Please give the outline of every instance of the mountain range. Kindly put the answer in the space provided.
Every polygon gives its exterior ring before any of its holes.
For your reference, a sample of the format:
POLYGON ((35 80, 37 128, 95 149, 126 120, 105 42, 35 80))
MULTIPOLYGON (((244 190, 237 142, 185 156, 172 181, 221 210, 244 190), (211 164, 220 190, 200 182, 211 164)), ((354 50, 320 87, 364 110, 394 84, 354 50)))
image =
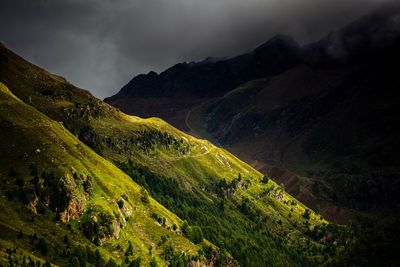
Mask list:
POLYGON ((294 196, 331 220, 340 223, 349 223, 361 216, 397 206, 399 145, 397 139, 399 132, 399 118, 395 115, 399 101, 397 65, 399 52, 400 24, 400 8, 396 5, 379 9, 310 44, 300 45, 290 37, 278 35, 249 53, 227 59, 178 64, 159 74, 153 72, 135 77, 116 94, 104 100, 130 114, 135 114, 145 117, 159 116, 182 130, 199 137, 206 138, 222 146, 257 169, 285 186, 286 190, 294 196))
POLYGON ((343 226, 332 224, 291 196, 278 184, 225 150, 205 140, 200 140, 180 131, 158 118, 144 119, 127 115, 91 95, 88 91, 75 87, 64 79, 30 63, 2 45, 0 49, 0 76, 1 84, 0 103, 1 199, 0 228, 0 263, 9 266, 32 264, 86 266, 155 266, 159 265, 182 266, 312 266, 335 260, 336 252, 344 249, 345 237, 352 238, 350 231, 343 226))

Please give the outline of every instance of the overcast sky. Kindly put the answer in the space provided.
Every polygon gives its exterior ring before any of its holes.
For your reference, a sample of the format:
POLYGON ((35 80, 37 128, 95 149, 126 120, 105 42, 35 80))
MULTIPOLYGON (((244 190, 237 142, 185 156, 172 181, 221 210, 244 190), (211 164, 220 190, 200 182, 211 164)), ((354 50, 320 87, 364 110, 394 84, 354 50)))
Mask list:
POLYGON ((32 62, 66 78, 75 85, 89 90, 95 95, 101 98, 114 94, 135 75, 153 70, 159 72, 176 63, 184 61, 199 61, 209 56, 218 57, 230 56, 247 52, 278 33, 291 35, 301 43, 309 42, 317 39, 331 30, 339 27, 366 13, 387 0, 0 0, 0 41, 13 50, 32 62))

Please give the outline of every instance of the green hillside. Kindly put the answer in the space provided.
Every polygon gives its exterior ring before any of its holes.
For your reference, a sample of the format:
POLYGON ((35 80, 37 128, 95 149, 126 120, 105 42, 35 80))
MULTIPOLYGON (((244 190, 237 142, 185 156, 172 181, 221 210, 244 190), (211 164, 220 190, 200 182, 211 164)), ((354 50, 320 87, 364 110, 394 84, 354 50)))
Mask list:
MULTIPOLYGON (((184 237, 195 243, 201 242, 203 236, 221 249, 219 255, 214 255, 206 245, 200 253, 206 262, 207 257, 217 265, 234 264, 229 259, 229 254, 243 266, 302 266, 319 265, 329 259, 342 249, 344 228, 331 224, 293 198, 280 186, 221 148, 183 133, 158 118, 142 119, 124 114, 94 97, 86 91, 75 87, 62 78, 52 74, 27 62, 4 47, 0 45, 0 80, 20 99, 53 119, 49 126, 30 132, 21 129, 20 136, 7 134, 1 139, 5 146, 1 151, 10 151, 12 145, 22 147, 23 143, 33 151, 40 150, 40 152, 29 155, 29 159, 46 154, 48 158, 37 159, 37 169, 49 169, 53 166, 56 177, 75 177, 82 177, 82 186, 70 191, 84 202, 83 215, 74 220, 80 221, 93 218, 92 214, 100 209, 112 214, 119 214, 120 201, 138 209, 133 212, 146 215, 129 221, 120 233, 132 233, 134 250, 147 263, 150 259, 145 248, 152 244, 156 244, 162 234, 168 234, 177 251, 185 251, 196 256, 198 248, 184 237), (146 190, 155 199, 188 223, 183 223, 175 216, 151 199, 149 205, 141 200, 146 190), (94 184, 93 191, 90 195, 84 189, 85 177, 90 177, 94 184), (62 143, 72 140, 67 145, 57 146, 46 143, 54 139, 62 143), (159 226, 166 223, 169 229, 176 223, 177 229, 172 231, 159 226), (94 150, 97 154, 79 142, 73 135, 94 150), (131 177, 124 175, 110 162, 112 162, 131 177), (69 146, 73 155, 67 157, 64 151, 68 151, 69 146), (9 141, 10 136, 14 136, 14 142, 9 141), (43 153, 45 148, 52 153, 43 153), (132 180, 146 189, 141 189, 132 180)), ((13 114, 9 124, 23 119, 22 125, 33 119, 29 118, 37 113, 39 118, 48 118, 31 107, 16 100, 14 101, 29 111, 20 115, 16 109, 10 109, 2 115, 13 114)), ((23 152, 20 151, 1 166, 7 170, 16 163, 15 172, 29 176, 31 163, 19 166, 23 152)), ((106 255, 121 243, 126 247, 125 235, 120 234, 100 245, 99 249, 106 255)), ((54 232, 62 232, 66 225, 61 223, 51 223, 57 227, 54 232)), ((161 262, 160 249, 152 245, 157 250, 156 259, 161 262)), ((94 241, 92 235, 87 235, 83 242, 94 241)), ((68 223, 74 229, 79 229, 79 223, 68 223)), ((32 126, 39 127, 40 123, 33 121, 32 126)), ((64 218, 61 213, 55 220, 64 218)), ((10 214, 17 209, 10 207, 10 214)))
MULTIPOLYGON (((2 156, 0 168, 1 188, 0 238, 1 242, 0 264, 7 264, 10 253, 4 254, 5 249, 13 250, 18 247, 11 257, 16 265, 22 264, 23 256, 49 261, 58 265, 65 265, 75 257, 66 255, 79 251, 79 246, 93 253, 98 249, 103 260, 113 259, 118 263, 131 263, 138 259, 147 266, 152 258, 160 264, 164 264, 165 251, 172 248, 176 252, 170 252, 170 258, 175 257, 186 261, 195 260, 202 245, 208 247, 207 241, 199 240, 196 245, 183 236, 181 229, 182 221, 152 198, 146 195, 145 191, 130 178, 111 163, 99 156, 75 137, 58 122, 53 121, 32 107, 25 104, 12 94, 4 85, 0 83, 0 149, 2 156), (132 247, 132 252, 128 251, 129 243, 132 247), (162 218, 161 224, 158 218, 162 218)), ((201 260, 206 263, 206 258, 202 255, 201 260)))

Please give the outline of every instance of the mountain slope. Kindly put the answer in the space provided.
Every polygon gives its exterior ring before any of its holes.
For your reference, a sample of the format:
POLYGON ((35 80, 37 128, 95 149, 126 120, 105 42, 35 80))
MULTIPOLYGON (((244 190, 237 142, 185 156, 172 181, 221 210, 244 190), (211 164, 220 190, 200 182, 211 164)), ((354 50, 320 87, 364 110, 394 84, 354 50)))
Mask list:
MULTIPOLYGON (((175 248, 177 256, 182 257, 177 251, 184 251, 189 255, 196 255, 201 246, 194 244, 183 236, 179 226, 184 222, 150 197, 143 201, 143 191, 132 179, 109 162, 96 154, 57 122, 53 121, 32 107, 22 102, 9 91, 4 85, 0 83, 0 149, 2 156, 0 167, 0 175, 2 182, 2 194, 0 219, 0 247, 13 250, 17 246, 17 250, 10 254, 15 265, 21 265, 22 257, 18 257, 20 250, 34 258, 39 257, 58 265, 66 265, 72 259, 75 252, 81 246, 94 255, 97 248, 102 256, 96 256, 98 260, 112 258, 117 262, 129 262, 139 258, 143 264, 148 264, 152 257, 163 264, 164 245, 157 245, 163 236, 169 236, 168 243, 175 248), (151 215, 156 214, 165 219, 162 226, 151 215), (124 254, 131 243, 134 251, 130 254, 124 254), (149 255, 149 246, 153 247, 153 257, 149 255), (173 224, 179 227, 175 230, 171 229, 173 224), (53 220, 63 222, 54 224, 53 220)), ((11 263, 3 255, 0 259, 1 264, 11 263)))
MULTIPOLYGON (((51 74, 27 62, 2 46, 0 53, 0 79, 20 98, 55 120, 63 123, 67 129, 99 154, 113 162, 131 176, 133 180, 146 188, 153 197, 189 223, 182 225, 183 234, 196 242, 203 231, 205 237, 223 250, 215 260, 227 264, 226 250, 242 265, 251 266, 269 265, 274 266, 291 266, 314 265, 335 255, 335 249, 341 250, 344 240, 335 235, 345 229, 332 225, 294 199, 275 183, 229 153, 205 140, 199 140, 181 132, 159 119, 142 119, 124 114, 93 97, 88 92, 73 86, 60 77, 51 74), (333 236, 327 242, 319 240, 325 236, 333 236)), ((211 254, 206 248, 205 255, 211 254)))
MULTIPOLYGON (((265 171, 279 175, 287 169, 301 176, 309 177, 310 182, 307 186, 315 195, 329 200, 338 205, 365 211, 372 211, 392 207, 396 202, 396 178, 398 171, 398 148, 399 121, 395 115, 399 96, 397 89, 399 81, 396 69, 400 48, 398 40, 382 54, 360 66, 336 71, 318 71, 305 66, 300 66, 255 86, 253 82, 248 83, 213 102, 202 106, 191 113, 193 118, 188 121, 197 121, 191 126, 201 131, 206 131, 223 144, 244 157, 257 160, 275 166, 275 170, 267 166, 265 171)), ((298 176, 297 181, 286 179, 285 183, 292 183, 293 189, 289 191, 296 195, 295 190, 300 199, 309 203, 308 196, 297 188, 301 182, 298 176)))

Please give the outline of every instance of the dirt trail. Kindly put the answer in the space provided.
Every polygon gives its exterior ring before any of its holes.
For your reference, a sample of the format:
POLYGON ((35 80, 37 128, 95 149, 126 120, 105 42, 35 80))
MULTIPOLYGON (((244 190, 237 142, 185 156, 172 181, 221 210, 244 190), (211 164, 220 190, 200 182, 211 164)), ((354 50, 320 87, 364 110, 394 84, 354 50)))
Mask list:
POLYGON ((190 125, 189 122, 189 118, 193 109, 199 107, 197 106, 194 107, 187 112, 185 118, 185 124, 186 126, 189 130, 188 134, 189 134, 197 138, 202 138, 202 137, 198 135, 190 125))

